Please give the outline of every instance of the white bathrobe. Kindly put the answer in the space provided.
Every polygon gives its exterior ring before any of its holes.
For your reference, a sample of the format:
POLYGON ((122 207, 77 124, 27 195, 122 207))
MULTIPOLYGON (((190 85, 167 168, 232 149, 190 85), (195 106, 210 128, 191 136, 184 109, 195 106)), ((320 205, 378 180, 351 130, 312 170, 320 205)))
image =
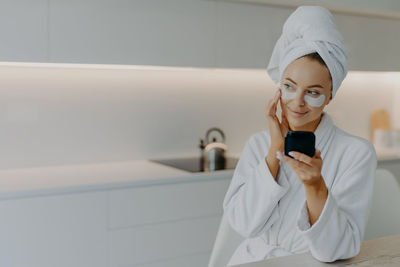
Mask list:
POLYGON ((371 143, 362 138, 351 135, 336 127, 327 113, 323 113, 323 116, 315 132, 316 138, 316 148, 321 151, 321 156, 323 160, 322 175, 328 189, 328 196, 318 220, 310 227, 306 203, 304 186, 300 181, 287 163, 281 162, 276 182, 264 161, 271 143, 269 132, 263 131, 253 134, 247 142, 243 150, 224 200, 223 207, 229 222, 234 230, 246 238, 236 250, 227 266, 257 261, 273 257, 290 255, 309 251, 318 260, 326 262, 349 258, 358 255, 363 238, 372 198, 375 172, 377 161, 375 150, 371 143))

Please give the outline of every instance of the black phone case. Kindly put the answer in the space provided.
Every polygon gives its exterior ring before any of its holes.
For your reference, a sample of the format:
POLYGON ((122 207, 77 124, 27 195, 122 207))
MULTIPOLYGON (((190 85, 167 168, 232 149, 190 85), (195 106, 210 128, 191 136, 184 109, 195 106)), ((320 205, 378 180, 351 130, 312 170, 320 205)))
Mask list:
POLYGON ((291 151, 297 151, 307 155, 311 157, 313 157, 315 153, 315 136, 313 132, 303 131, 290 131, 286 134, 285 141, 284 152, 287 156, 291 157, 288 153, 291 151))

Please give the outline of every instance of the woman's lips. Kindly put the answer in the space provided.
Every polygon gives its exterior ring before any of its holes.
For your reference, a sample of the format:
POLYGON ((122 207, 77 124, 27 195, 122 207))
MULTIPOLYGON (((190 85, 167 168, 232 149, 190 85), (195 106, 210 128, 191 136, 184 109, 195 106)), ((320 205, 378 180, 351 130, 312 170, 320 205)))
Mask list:
POLYGON ((308 113, 306 112, 297 112, 292 110, 288 108, 288 109, 292 114, 293 115, 296 117, 301 117, 305 115, 306 114, 308 113))

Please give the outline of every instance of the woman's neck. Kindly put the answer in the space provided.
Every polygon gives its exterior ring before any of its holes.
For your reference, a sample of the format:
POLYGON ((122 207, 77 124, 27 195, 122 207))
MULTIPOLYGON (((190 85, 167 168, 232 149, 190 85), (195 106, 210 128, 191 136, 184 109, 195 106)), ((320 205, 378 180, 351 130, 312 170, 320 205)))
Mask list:
POLYGON ((315 132, 321 120, 323 115, 320 116, 315 120, 308 123, 299 127, 292 127, 289 123, 289 130, 294 131, 306 131, 315 132))

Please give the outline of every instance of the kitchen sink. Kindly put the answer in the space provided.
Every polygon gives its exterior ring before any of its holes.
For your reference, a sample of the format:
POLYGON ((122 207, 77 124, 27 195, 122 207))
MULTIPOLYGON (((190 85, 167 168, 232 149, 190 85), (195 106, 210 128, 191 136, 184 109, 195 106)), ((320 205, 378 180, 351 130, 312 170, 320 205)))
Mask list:
MULTIPOLYGON (((206 172, 204 169, 204 164, 201 158, 199 157, 185 157, 183 158, 178 158, 156 159, 151 159, 150 161, 183 170, 195 173, 196 172, 206 172)), ((238 158, 230 157, 226 157, 226 162, 225 166, 218 169, 215 171, 222 170, 226 170, 235 169, 237 163, 239 159, 238 158)))

